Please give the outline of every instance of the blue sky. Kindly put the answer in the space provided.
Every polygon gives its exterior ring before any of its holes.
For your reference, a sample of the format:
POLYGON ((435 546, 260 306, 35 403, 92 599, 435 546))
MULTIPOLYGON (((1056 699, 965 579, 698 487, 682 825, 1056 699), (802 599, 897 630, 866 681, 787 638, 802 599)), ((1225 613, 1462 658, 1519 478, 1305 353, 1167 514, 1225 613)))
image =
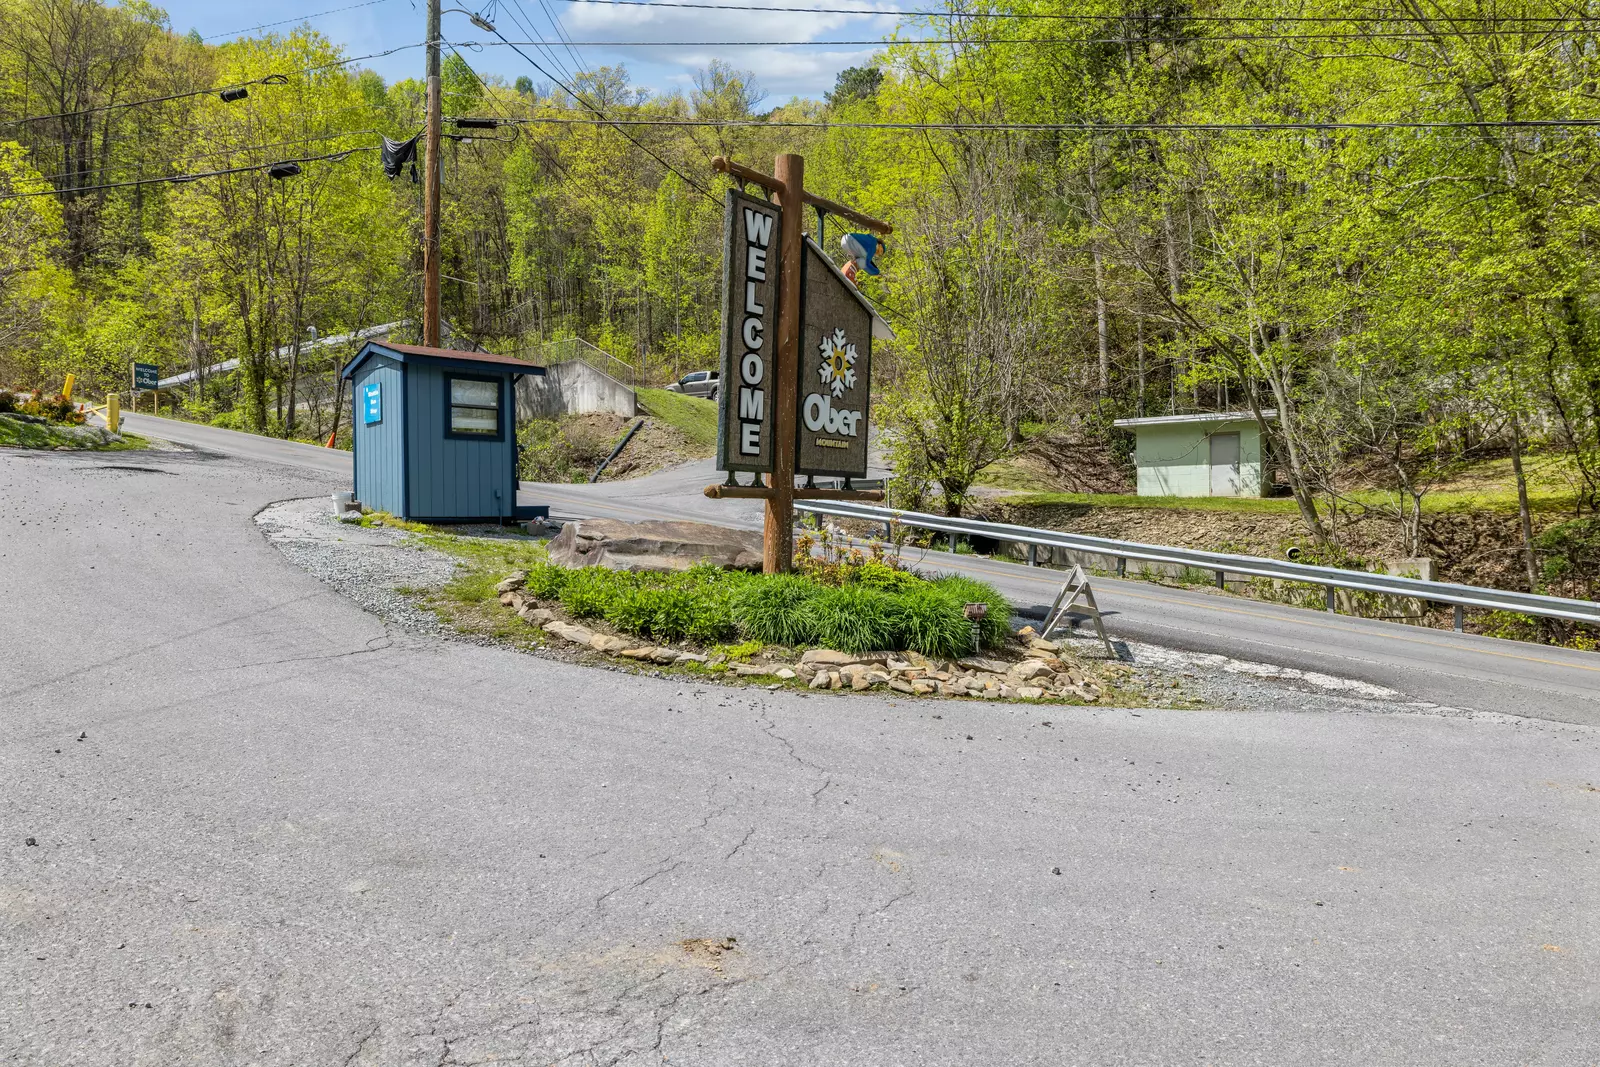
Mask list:
MULTIPOLYGON (((612 6, 573 0, 500 0, 489 17, 510 40, 553 39, 552 13, 572 41, 785 41, 878 40, 893 29, 894 15, 825 15, 788 12, 722 11, 612 6)), ((426 12, 420 0, 259 0, 246 4, 218 4, 213 0, 169 0, 163 5, 177 33, 194 29, 213 42, 252 32, 250 27, 284 22, 271 30, 285 33, 309 14, 308 24, 357 56, 423 40, 426 12)), ((818 97, 831 88, 838 70, 865 62, 874 50, 871 46, 738 47, 632 47, 614 45, 576 48, 583 69, 623 62, 636 83, 661 93, 690 86, 694 71, 717 57, 753 74, 768 94, 765 107, 781 103, 793 95, 818 97)), ((509 81, 525 73, 537 84, 546 80, 511 49, 499 45, 461 52, 481 75, 500 74, 509 81)), ((364 64, 390 80, 423 74, 423 52, 416 48, 364 64)), ((459 45, 496 39, 472 26, 465 14, 448 13, 443 16, 443 37, 459 45)), ((880 0, 834 1, 820 6, 891 8, 880 0)), ((568 71, 580 66, 563 46, 554 48, 555 59, 568 71)), ((724 0, 730 2, 803 6, 816 0, 724 0)), ((444 5, 483 10, 487 0, 443 0, 444 5)), ((556 74, 562 74, 537 47, 523 49, 556 74)))

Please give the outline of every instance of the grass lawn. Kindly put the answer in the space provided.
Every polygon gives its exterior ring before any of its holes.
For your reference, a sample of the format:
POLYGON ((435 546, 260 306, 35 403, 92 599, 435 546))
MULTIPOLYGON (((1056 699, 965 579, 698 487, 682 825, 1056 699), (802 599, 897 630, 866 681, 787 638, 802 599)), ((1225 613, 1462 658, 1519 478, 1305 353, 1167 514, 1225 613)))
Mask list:
POLYGON ((697 445, 708 450, 715 450, 717 435, 717 402, 658 389, 639 388, 637 394, 639 404, 648 414, 677 429, 697 445))
POLYGON ((1048 477, 1041 472, 1027 466, 1013 457, 997 461, 978 474, 975 485, 1024 492, 1051 492, 1048 477))

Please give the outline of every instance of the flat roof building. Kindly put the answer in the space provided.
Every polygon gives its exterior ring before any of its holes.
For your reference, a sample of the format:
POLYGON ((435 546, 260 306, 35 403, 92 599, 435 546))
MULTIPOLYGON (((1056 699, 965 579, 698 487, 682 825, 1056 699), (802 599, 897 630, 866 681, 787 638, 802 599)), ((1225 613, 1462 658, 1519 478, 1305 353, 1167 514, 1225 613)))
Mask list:
MULTIPOLYGON (((1265 495, 1271 485, 1270 464, 1264 454, 1261 427, 1252 413, 1235 411, 1118 419, 1113 426, 1135 432, 1137 442, 1134 454, 1138 495, 1192 497, 1213 496, 1252 497, 1265 495)), ((1268 420, 1277 418, 1275 409, 1261 413, 1268 420)))

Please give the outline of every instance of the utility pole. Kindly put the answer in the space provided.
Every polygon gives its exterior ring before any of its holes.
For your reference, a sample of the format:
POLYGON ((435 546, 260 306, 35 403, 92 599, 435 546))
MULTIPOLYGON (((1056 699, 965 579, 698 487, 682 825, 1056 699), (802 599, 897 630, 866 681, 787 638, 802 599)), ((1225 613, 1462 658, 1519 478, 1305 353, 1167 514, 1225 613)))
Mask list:
POLYGON ((440 347, 440 254, 441 144, 442 112, 440 70, 441 0, 428 0, 426 48, 426 109, 423 266, 423 318, 422 345, 430 347, 440 347))

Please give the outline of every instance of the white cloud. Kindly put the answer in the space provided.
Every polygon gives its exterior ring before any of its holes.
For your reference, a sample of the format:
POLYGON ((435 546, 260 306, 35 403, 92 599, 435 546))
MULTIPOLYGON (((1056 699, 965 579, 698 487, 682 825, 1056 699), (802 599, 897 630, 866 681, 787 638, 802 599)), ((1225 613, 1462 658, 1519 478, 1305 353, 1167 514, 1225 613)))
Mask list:
POLYGON ((773 46, 756 43, 768 41, 876 40, 889 34, 899 21, 896 14, 862 16, 775 11, 769 14, 755 11, 627 7, 577 1, 560 12, 565 30, 575 40, 662 41, 750 41, 747 45, 667 47, 630 47, 626 45, 583 49, 592 63, 627 63, 637 82, 659 88, 688 84, 694 71, 719 58, 740 70, 750 70, 769 95, 768 104, 780 103, 794 95, 819 97, 831 88, 839 70, 866 63, 878 48, 871 46, 828 47, 826 41, 810 46, 773 46))

